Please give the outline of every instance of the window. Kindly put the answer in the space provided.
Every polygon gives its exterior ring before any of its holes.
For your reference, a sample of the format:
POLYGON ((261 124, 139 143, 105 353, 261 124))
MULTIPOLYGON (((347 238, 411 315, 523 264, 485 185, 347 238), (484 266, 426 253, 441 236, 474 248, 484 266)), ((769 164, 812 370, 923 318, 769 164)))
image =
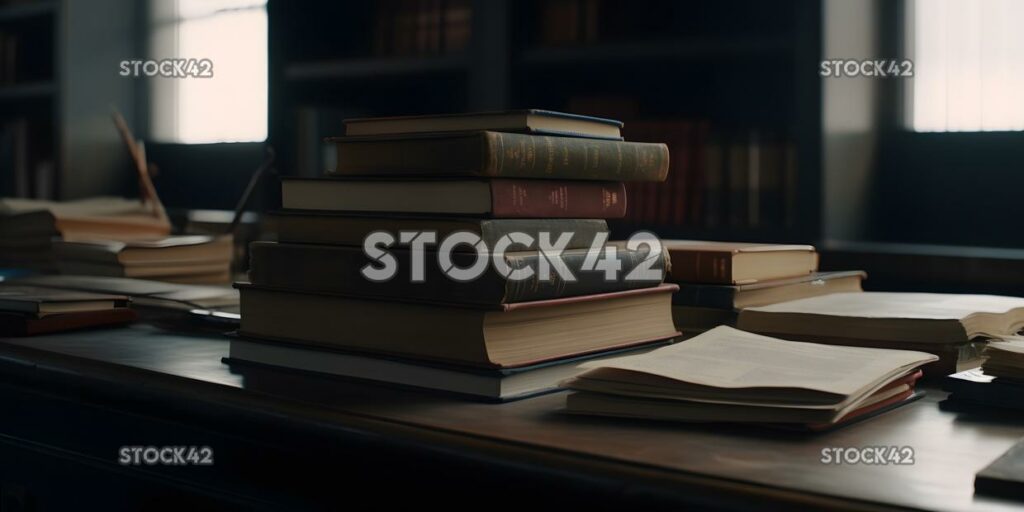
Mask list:
POLYGON ((914 61, 914 78, 910 80, 906 105, 908 125, 915 131, 993 131, 1024 130, 1024 8, 1024 2, 1017 0, 907 0, 906 52, 914 61))
POLYGON ((267 135, 267 25, 266 0, 151 0, 150 59, 209 59, 212 76, 207 78, 152 77, 151 82, 151 106, 150 127, 153 138, 158 141, 188 143, 241 142, 264 141, 267 135))

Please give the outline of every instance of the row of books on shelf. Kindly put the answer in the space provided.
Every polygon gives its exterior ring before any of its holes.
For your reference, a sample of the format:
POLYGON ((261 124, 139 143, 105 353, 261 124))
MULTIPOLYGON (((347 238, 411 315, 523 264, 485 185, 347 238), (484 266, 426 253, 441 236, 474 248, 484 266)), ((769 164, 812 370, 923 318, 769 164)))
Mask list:
POLYGON ((5 190, 9 196, 25 198, 29 197, 44 198, 52 198, 55 181, 55 167, 48 121, 21 117, 5 120, 0 126, 0 181, 0 190, 5 190))
POLYGON ((471 0, 383 0, 376 3, 377 10, 373 33, 373 50, 376 55, 386 56, 428 55, 460 52, 468 46, 471 33, 471 0))
POLYGON ((796 220, 797 200, 797 164, 795 144, 780 131, 762 128, 725 128, 713 126, 707 121, 641 121, 628 123, 625 132, 633 141, 661 141, 668 145, 672 156, 669 178, 663 183, 640 183, 629 186, 629 197, 633 204, 627 219, 633 224, 653 226, 687 226, 712 228, 727 227, 749 229, 792 226, 796 220))

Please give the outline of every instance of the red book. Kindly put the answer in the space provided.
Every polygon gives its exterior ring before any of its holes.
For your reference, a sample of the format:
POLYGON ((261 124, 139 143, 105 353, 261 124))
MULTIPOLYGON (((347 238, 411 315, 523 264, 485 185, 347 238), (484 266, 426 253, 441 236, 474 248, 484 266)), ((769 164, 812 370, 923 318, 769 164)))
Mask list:
POLYGON ((282 206, 287 209, 333 211, 417 214, 465 215, 501 218, 622 218, 626 211, 626 196, 624 184, 619 182, 497 179, 436 180, 424 179, 395 180, 387 179, 315 179, 285 178, 282 184, 282 206))
POLYGON ((104 326, 110 326, 128 323, 137 319, 137 313, 129 308, 122 307, 108 310, 57 314, 37 318, 31 315, 9 312, 0 312, 0 336, 26 336, 104 326))

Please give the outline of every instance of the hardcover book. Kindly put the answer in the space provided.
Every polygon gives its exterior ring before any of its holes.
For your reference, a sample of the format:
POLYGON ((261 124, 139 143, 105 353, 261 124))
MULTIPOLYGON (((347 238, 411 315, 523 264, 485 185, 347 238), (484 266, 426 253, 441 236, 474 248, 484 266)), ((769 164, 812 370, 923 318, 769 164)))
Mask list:
POLYGON ((242 336, 295 342, 311 346, 339 348, 489 368, 508 368, 634 346, 675 337, 678 333, 672 323, 670 307, 671 295, 678 287, 670 285, 611 293, 482 307, 455 307, 450 305, 361 299, 329 294, 295 292, 239 283, 242 315, 239 332, 242 336))
POLYGON ((683 240, 662 240, 663 244, 668 250, 673 263, 669 281, 682 283, 746 284, 785 278, 808 276, 817 270, 818 256, 812 245, 784 245, 683 240))
POLYGON ((486 131, 445 134, 421 134, 413 136, 376 136, 331 138, 337 149, 337 168, 328 174, 344 176, 399 176, 529 178, 612 181, 664 181, 668 174, 669 154, 666 144, 615 141, 570 137, 559 137, 486 131))
POLYGON ((500 218, 620 218, 625 215, 626 201, 624 184, 612 182, 579 182, 548 180, 402 180, 285 178, 282 182, 282 204, 284 208, 304 210, 418 214, 470 215, 500 218))

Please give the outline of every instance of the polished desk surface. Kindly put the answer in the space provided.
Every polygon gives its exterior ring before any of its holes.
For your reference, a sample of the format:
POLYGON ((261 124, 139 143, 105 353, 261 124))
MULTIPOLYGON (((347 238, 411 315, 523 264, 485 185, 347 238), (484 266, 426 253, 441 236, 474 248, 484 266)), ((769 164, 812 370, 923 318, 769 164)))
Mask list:
POLYGON ((242 401, 251 406, 382 435, 427 439, 430 443, 500 456, 517 457, 566 468, 596 468, 625 477, 677 480, 699 487, 717 488, 719 492, 763 492, 791 502, 822 507, 903 508, 934 510, 1021 510, 1022 504, 973 495, 973 475, 1024 436, 1024 425, 964 418, 936 407, 944 393, 930 388, 927 398, 879 417, 835 431, 814 435, 753 427, 692 425, 569 416, 561 412, 565 395, 558 393, 505 404, 486 404, 412 390, 256 368, 240 373, 220 360, 227 355, 229 340, 215 335, 175 335, 143 324, 131 328, 0 340, 0 361, 84 376, 102 375, 125 386, 166 387, 190 400, 222 402, 242 401), (823 447, 910 446, 914 451, 914 465, 824 465, 820 460, 823 447))

